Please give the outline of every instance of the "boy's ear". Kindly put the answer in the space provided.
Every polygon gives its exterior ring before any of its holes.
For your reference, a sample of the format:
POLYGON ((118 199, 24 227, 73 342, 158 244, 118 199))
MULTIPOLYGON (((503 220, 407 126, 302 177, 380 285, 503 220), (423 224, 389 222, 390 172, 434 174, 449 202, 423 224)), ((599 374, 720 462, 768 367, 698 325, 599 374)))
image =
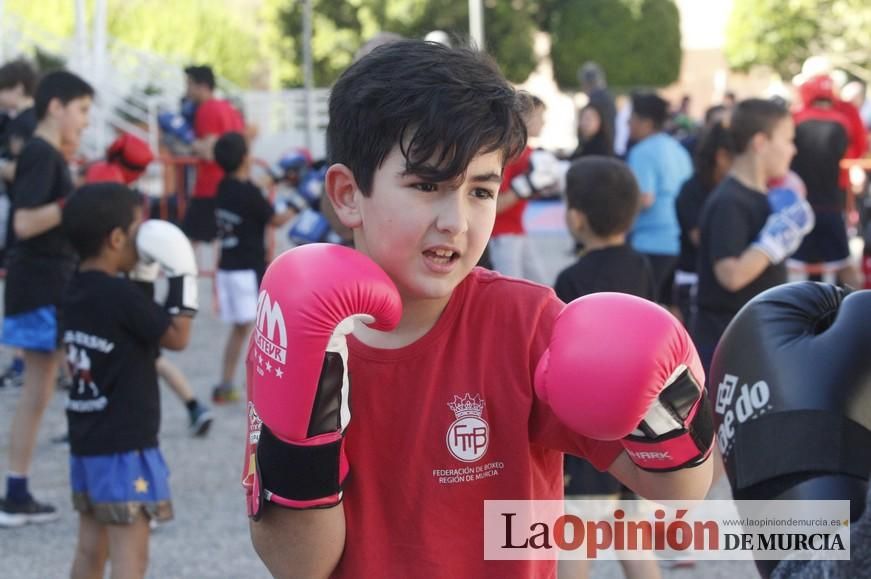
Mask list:
POLYGON ((116 227, 112 229, 107 238, 107 243, 109 247, 114 249, 123 247, 125 243, 125 239, 126 233, 121 227, 116 227))
POLYGON ((353 173, 345 164, 333 164, 327 171, 325 178, 325 190, 339 220, 345 226, 352 229, 361 225, 361 219, 359 203, 362 196, 353 173))
POLYGON ((585 214, 577 209, 573 208, 568 208, 566 215, 566 220, 569 227, 572 231, 581 231, 586 225, 587 220, 585 214))

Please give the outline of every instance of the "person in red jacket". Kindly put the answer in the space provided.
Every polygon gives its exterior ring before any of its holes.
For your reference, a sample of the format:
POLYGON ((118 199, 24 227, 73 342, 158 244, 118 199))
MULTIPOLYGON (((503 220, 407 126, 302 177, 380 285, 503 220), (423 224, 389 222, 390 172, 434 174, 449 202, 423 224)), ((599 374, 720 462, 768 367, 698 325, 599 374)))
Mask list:
POLYGON ((855 287, 861 287, 861 276, 851 257, 847 236, 845 218, 845 197, 849 190, 849 175, 839 167, 842 159, 862 157, 867 149, 867 138, 858 112, 853 105, 842 101, 836 97, 832 78, 826 72, 805 78, 798 88, 800 103, 793 116, 796 128, 795 144, 798 151, 792 162, 792 168, 806 184, 809 201, 815 211, 816 225, 793 256, 793 260, 805 266, 813 265, 822 266, 822 273, 836 273, 839 282, 855 287))

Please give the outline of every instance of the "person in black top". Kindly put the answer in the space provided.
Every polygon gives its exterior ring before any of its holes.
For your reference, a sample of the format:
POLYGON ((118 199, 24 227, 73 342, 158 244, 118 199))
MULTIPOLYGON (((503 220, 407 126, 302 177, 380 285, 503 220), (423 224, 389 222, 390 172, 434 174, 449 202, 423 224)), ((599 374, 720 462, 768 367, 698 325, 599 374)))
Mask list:
POLYGON ((578 69, 578 78, 581 89, 587 96, 590 103, 594 104, 600 112, 603 125, 609 134, 614 135, 617 113, 615 99, 607 87, 607 82, 605 73, 597 63, 588 60, 578 69))
MULTIPOLYGON (((577 262, 560 273, 555 284, 556 295, 566 303, 588 294, 599 292, 617 292, 626 293, 654 301, 656 297, 656 285, 652 269, 646 257, 633 249, 626 242, 626 236, 640 208, 640 191, 636 180, 630 169, 621 160, 600 156, 588 156, 573 162, 567 174, 566 189, 567 208, 566 219, 570 232, 585 248, 577 262)), ((616 499, 622 485, 610 475, 598 471, 585 460, 566 455, 564 461, 566 483, 565 494, 567 499, 616 499)), ((629 577, 659 577, 659 570, 654 560, 621 561, 624 571, 629 577)), ((562 560, 559 564, 560 576, 577 576, 586 571, 587 562, 562 560)), ((567 503, 566 511, 571 512, 571 503, 567 503)))
POLYGON ((0 133, 0 177, 7 185, 13 182, 15 171, 15 160, 26 142, 36 130, 37 122, 33 97, 37 79, 36 71, 26 60, 13 60, 0 67, 0 110, 9 116, 0 133))
POLYGON ((63 226, 81 261, 63 303, 65 323, 63 339, 73 379, 66 406, 70 441, 70 478, 74 507, 79 513, 79 535, 71 577, 102 577, 108 557, 113 576, 142 577, 147 566, 149 519, 166 520, 172 517, 167 468, 158 446, 160 402, 155 360, 161 346, 178 351, 187 347, 194 308, 174 288, 172 277, 164 310, 122 275, 135 268, 143 250, 166 270, 177 261, 194 264, 193 250, 180 231, 171 240, 145 231, 139 195, 122 184, 108 182, 85 185, 71 196, 63 211, 63 226))
POLYGON ((743 305, 762 291, 786 282, 787 278, 784 260, 797 249, 813 220, 811 207, 800 197, 791 205, 773 211, 768 194, 767 184, 786 175, 795 150, 793 121, 786 109, 773 101, 749 99, 738 104, 731 120, 730 135, 735 154, 730 174, 720 183, 705 204, 699 224, 697 311, 691 324, 691 333, 707 373, 716 345, 729 322, 743 305), (805 221, 795 223, 795 212, 805 221))
POLYGON ((578 114, 578 148, 571 154, 571 159, 592 155, 613 156, 614 152, 613 144, 614 138, 611 126, 603 121, 606 113, 601 104, 591 102, 581 109, 578 114))
POLYGON ((279 211, 269 203, 259 188, 249 179, 251 161, 245 137, 236 131, 222 135, 214 145, 214 159, 224 172, 224 177, 219 184, 216 199, 216 220, 221 251, 216 278, 216 284, 221 318, 232 326, 224 351, 221 382, 213 389, 213 399, 217 404, 239 400, 239 394, 233 383, 239 356, 250 332, 257 310, 259 284, 266 268, 265 231, 267 225, 280 226, 294 217, 298 212, 297 208, 283 203, 279 211))
POLYGON ((35 108, 39 123, 35 135, 25 146, 18 159, 12 189, 14 226, 16 241, 8 255, 4 301, 3 340, 6 345, 22 349, 25 363, 22 393, 10 428, 9 461, 5 498, 0 505, 0 526, 14 526, 57 519, 55 507, 37 502, 29 492, 27 476, 41 418, 53 392, 60 360, 61 322, 59 308, 65 288, 75 269, 76 255, 61 228, 61 206, 74 187, 61 148, 77 148, 82 133, 87 125, 93 90, 89 84, 74 74, 64 71, 47 74, 38 85, 35 96, 35 108))
POLYGON ((714 189, 726 175, 732 163, 732 149, 727 129, 722 122, 716 122, 702 134, 694 158, 695 172, 684 184, 676 200, 676 212, 681 231, 680 242, 681 246, 675 275, 673 301, 679 312, 685 325, 689 325, 695 305, 695 294, 697 290, 698 278, 696 271, 697 252, 700 236, 699 219, 706 200, 714 189))

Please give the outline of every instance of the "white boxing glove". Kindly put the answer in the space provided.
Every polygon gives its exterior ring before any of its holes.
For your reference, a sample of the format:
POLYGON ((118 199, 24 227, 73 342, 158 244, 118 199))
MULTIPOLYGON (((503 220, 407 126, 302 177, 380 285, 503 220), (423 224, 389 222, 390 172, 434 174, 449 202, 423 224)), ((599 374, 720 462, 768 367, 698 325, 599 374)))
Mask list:
POLYGON ((142 265, 147 266, 156 262, 168 277, 169 287, 165 307, 170 314, 175 315, 181 314, 194 315, 198 308, 198 294, 196 282, 197 270, 195 255, 192 246, 183 232, 176 226, 166 221, 158 220, 147 220, 140 225, 136 240, 137 251, 142 265))
POLYGON ((514 178, 511 183, 511 188, 520 198, 528 198, 534 195, 545 197, 558 196, 565 187, 565 177, 569 163, 561 161, 549 151, 538 149, 531 153, 529 160, 529 168, 527 172, 514 178))

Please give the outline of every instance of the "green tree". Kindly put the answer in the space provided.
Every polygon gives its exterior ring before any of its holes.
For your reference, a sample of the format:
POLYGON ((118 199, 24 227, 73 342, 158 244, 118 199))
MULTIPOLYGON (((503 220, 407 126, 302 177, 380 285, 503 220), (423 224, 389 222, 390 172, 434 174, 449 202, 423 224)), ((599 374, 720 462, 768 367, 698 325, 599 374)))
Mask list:
POLYGON ((675 82, 679 77, 682 54, 679 13, 674 0, 562 0, 552 7, 549 26, 552 40, 551 54, 557 83, 565 89, 578 89, 577 70, 587 60, 598 62, 606 73, 610 85, 619 88, 646 87, 661 87, 675 82))
MULTIPOLYGON (((108 34, 134 48, 159 54, 180 62, 201 62, 211 64, 218 74, 242 86, 248 86, 259 71, 263 58, 256 28, 256 15, 238 10, 238 5, 208 0, 109 0, 107 15, 108 34)), ((5 6, 7 10, 40 30, 59 37, 71 37, 75 27, 74 3, 67 0, 6 0, 5 6)), ((87 23, 88 31, 92 30, 94 0, 89 0, 86 4, 88 19, 87 23)))
POLYGON ((726 54, 730 66, 739 70, 747 70, 755 65, 769 66, 786 79, 798 73, 804 60, 809 56, 828 55, 834 64, 866 80, 871 80, 871 53, 867 48, 867 38, 871 23, 871 4, 864 0, 736 0, 727 27, 726 54))
MULTIPOLYGON (((312 45, 315 85, 329 86, 351 62, 356 51, 369 38, 381 31, 394 32, 410 38, 421 38, 432 30, 444 30, 456 38, 465 39, 468 35, 468 3, 455 0, 313 0, 314 32, 312 45)), ((488 0, 485 4, 485 41, 488 49, 510 80, 523 82, 536 65, 533 49, 536 10, 553 0, 488 0)), ((302 3, 285 0, 268 0, 264 7, 264 19, 274 24, 268 39, 271 52, 278 55, 277 82, 287 86, 299 86, 302 82, 302 3)))

